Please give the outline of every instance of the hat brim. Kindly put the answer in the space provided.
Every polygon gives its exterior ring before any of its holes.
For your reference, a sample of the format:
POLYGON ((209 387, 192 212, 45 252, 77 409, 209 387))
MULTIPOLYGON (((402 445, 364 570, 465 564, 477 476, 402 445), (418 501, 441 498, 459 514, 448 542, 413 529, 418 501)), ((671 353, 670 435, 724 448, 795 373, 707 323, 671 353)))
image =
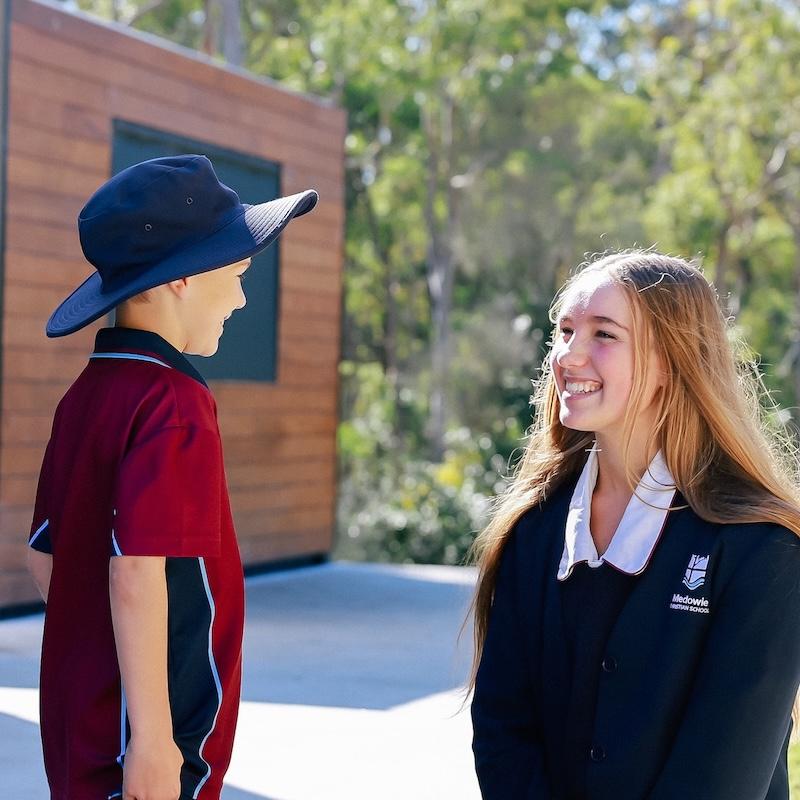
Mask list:
POLYGON ((243 204, 243 212, 230 222, 201 241, 153 265, 120 286, 104 290, 100 274, 96 271, 54 310, 46 325, 46 336, 53 338, 67 335, 77 331, 110 311, 123 301, 146 290, 170 281, 213 270, 254 256, 272 244, 292 219, 310 212, 317 204, 318 194, 314 189, 254 205, 243 204))

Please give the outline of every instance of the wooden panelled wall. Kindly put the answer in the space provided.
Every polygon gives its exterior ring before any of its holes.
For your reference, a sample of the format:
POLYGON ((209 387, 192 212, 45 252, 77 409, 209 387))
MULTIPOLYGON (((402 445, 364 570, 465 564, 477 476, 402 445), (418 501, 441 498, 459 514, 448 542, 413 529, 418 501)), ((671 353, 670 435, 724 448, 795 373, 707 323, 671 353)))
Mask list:
POLYGON ((17 0, 13 3, 9 99, 7 218, 2 324, 2 428, 0 440, 0 607, 32 601, 37 596, 24 568, 26 536, 30 522, 39 466, 57 402, 88 360, 100 321, 71 336, 48 341, 43 327, 54 307, 92 271, 80 252, 76 226, 77 213, 93 191, 110 176, 112 119, 119 118, 280 162, 284 194, 315 186, 322 197, 316 210, 286 231, 281 243, 278 383, 212 382, 211 387, 217 399, 232 504, 243 556, 247 564, 329 551, 333 529, 335 493, 335 439, 343 234, 343 142, 346 130, 345 113, 323 103, 288 93, 237 71, 222 68, 170 46, 30 0, 17 0))

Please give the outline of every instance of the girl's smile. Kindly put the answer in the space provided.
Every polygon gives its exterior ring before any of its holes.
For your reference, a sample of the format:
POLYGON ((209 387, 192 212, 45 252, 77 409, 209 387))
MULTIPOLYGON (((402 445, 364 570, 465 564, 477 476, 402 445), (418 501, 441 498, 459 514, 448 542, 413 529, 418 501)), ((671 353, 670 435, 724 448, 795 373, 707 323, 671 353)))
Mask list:
POLYGON ((583 402, 595 397, 598 395, 600 390, 596 390, 592 392, 572 392, 565 390, 562 396, 562 400, 565 404, 569 404, 583 402))

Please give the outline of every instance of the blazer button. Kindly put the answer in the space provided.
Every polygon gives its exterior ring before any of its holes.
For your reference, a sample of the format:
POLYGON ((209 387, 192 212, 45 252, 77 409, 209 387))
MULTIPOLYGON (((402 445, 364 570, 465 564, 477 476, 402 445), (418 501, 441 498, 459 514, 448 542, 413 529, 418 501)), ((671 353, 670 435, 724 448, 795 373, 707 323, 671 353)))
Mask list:
POLYGON ((616 659, 612 656, 606 656, 603 660, 601 665, 604 672, 609 673, 613 672, 617 669, 618 663, 616 659))
POLYGON ((602 762, 606 757, 606 753, 603 747, 595 745, 591 747, 589 755, 590 755, 590 759, 594 762, 602 762))

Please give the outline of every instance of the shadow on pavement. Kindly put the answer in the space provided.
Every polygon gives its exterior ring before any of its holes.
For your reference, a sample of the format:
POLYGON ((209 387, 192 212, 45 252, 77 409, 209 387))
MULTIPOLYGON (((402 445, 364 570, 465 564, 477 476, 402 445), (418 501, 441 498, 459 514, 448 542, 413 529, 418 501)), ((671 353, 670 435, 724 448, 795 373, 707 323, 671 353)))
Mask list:
POLYGON ((462 686, 468 671, 472 651, 471 626, 466 628, 457 642, 473 591, 469 571, 452 570, 446 575, 412 568, 336 563, 292 573, 249 579, 247 593, 247 628, 245 644, 243 699, 249 701, 383 710, 462 686))
POLYGON ((3 796, 15 800, 41 800, 49 796, 42 760, 40 735, 38 725, 4 713, 0 713, 0 772, 3 777, 3 796), (25 765, 25 769, 20 769, 21 764, 25 765))
POLYGON ((225 785, 221 794, 221 800, 278 800, 278 798, 271 797, 261 794, 256 794, 229 786, 225 785))

